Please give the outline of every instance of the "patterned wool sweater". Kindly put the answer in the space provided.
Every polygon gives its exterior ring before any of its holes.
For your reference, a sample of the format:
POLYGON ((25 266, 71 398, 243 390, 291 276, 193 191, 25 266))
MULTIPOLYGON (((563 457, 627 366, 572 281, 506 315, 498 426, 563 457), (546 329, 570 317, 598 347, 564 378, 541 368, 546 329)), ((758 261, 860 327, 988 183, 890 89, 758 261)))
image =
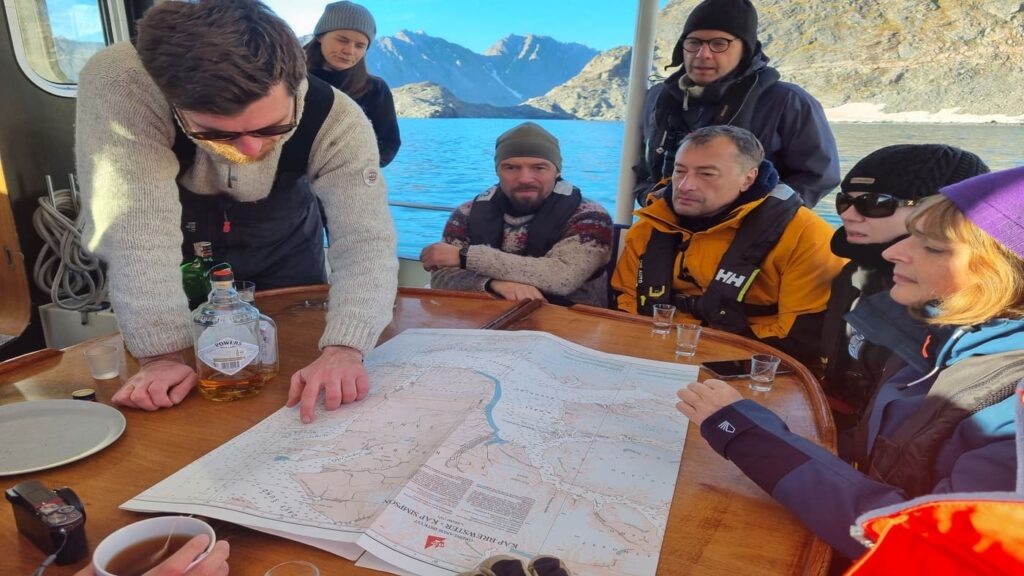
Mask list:
MULTIPOLYGON (((569 219, 559 241, 542 257, 525 256, 528 234, 533 215, 517 216, 504 215, 502 250, 479 244, 470 246, 467 255, 466 269, 442 268, 431 274, 431 286, 435 288, 484 292, 487 281, 492 279, 512 281, 531 285, 543 292, 567 297, 572 302, 603 307, 607 305, 606 275, 602 274, 592 279, 593 274, 607 264, 611 256, 612 223, 608 212, 598 203, 583 198, 578 208, 569 219)), ((468 223, 473 200, 460 205, 451 215, 443 232, 443 242, 460 247, 469 244, 468 223)))
MULTIPOLYGON (((191 322, 180 271, 182 234, 180 228, 181 212, 176 177, 180 168, 172 147, 175 135, 171 106, 146 72, 132 44, 118 43, 96 54, 81 71, 77 109, 76 142, 77 169, 83 195, 83 244, 108 264, 110 297, 127 347, 138 358, 191 348, 191 322)), ((386 187, 379 175, 377 146, 371 125, 353 100, 336 91, 334 105, 314 141, 306 173, 323 205, 332 237, 328 257, 332 272, 327 325, 318 345, 347 345, 367 353, 390 321, 397 284, 396 236, 386 197, 386 187)), ((196 194, 227 193, 240 202, 260 200, 270 193, 284 139, 265 159, 248 165, 232 164, 207 150, 206 144, 198 141, 195 162, 180 180, 196 194)), ((296 93, 299 119, 307 85, 304 80, 296 93)))

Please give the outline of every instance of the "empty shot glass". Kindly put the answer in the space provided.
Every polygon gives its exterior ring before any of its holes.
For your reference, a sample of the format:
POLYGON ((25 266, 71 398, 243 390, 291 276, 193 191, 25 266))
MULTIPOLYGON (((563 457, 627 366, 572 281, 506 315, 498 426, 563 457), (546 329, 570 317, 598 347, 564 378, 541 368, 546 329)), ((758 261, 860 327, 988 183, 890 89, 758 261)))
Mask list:
POLYGON ((251 281, 235 281, 233 285, 241 300, 247 303, 253 304, 255 300, 255 284, 251 281))
POLYGON ((120 350, 118 346, 112 345, 98 345, 91 347, 84 352, 92 377, 97 380, 103 380, 115 378, 119 377, 119 372, 120 350))
POLYGON ((686 323, 676 324, 676 338, 675 355, 678 357, 691 357, 695 355, 697 348, 702 328, 700 325, 686 323))
POLYGON ((674 314, 676 309, 674 305, 668 304, 654 304, 652 308, 652 334, 665 335, 670 334, 674 314))
POLYGON ((776 356, 767 354, 755 354, 751 356, 750 389, 759 392, 767 392, 772 389, 776 372, 780 363, 780 358, 776 356))

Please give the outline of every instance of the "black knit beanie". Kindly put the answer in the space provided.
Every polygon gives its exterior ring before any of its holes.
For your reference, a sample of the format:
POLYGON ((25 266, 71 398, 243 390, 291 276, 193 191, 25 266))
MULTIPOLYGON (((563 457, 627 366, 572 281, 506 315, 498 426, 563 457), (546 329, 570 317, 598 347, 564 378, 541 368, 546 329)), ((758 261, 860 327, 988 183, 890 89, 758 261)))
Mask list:
POLYGON ((750 0, 704 0, 693 9, 686 20, 683 31, 673 50, 671 67, 676 67, 684 62, 683 40, 691 33, 698 30, 719 30, 730 33, 743 41, 744 47, 744 60, 748 59, 754 51, 757 44, 758 14, 750 0))
POLYGON ((840 187, 843 192, 871 192, 891 195, 902 199, 913 200, 936 194, 943 187, 990 171, 988 167, 976 154, 951 146, 939 144, 900 144, 885 147, 871 153, 858 162, 844 177, 840 187))

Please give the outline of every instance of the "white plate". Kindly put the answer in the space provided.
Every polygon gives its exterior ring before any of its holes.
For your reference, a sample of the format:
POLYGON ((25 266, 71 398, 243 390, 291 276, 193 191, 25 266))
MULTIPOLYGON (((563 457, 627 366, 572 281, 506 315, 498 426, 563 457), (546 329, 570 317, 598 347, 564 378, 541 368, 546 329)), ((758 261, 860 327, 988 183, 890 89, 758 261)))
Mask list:
POLYGON ((124 416, 117 410, 109 406, 95 402, 74 400, 36 400, 0 406, 0 476, 19 474, 52 468, 84 458, 101 450, 118 439, 124 431, 126 423, 124 416))

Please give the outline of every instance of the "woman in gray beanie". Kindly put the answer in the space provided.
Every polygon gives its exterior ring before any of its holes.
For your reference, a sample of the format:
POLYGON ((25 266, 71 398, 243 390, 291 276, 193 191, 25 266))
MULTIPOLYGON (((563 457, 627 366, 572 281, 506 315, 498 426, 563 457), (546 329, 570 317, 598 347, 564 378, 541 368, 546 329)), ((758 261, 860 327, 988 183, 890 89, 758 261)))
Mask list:
POLYGON ((399 129, 392 94, 386 82, 382 78, 368 74, 365 59, 365 55, 376 34, 376 26, 373 17, 365 7, 349 1, 339 1, 327 5, 314 30, 314 38, 305 47, 307 66, 310 73, 339 89, 358 103, 372 124, 377 138, 381 168, 393 161, 401 144, 399 129))

